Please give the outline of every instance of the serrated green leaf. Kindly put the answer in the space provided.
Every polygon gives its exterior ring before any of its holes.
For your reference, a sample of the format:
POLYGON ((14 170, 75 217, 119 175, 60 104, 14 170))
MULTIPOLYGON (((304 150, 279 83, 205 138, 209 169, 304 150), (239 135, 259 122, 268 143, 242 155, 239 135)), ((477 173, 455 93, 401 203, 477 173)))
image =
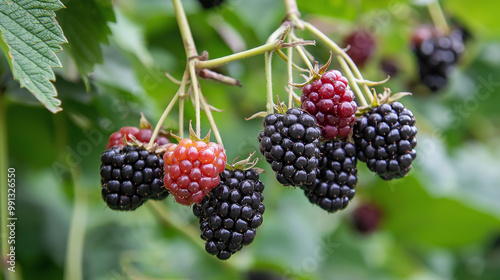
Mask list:
POLYGON ((55 113, 61 110, 61 101, 56 98, 57 92, 54 86, 50 81, 55 81, 55 75, 50 67, 61 67, 60 61, 54 53, 62 50, 59 44, 66 42, 62 30, 55 20, 55 15, 54 11, 64 7, 62 3, 58 0, 45 0, 41 1, 35 0, 0 0, 0 29, 2 33, 2 37, 9 48, 9 54, 13 74, 16 80, 20 82, 21 87, 26 87, 46 108, 55 113))
POLYGON ((85 1, 63 1, 67 8, 57 12, 57 19, 64 31, 66 37, 69 43, 65 48, 70 54, 73 59, 82 78, 87 82, 89 73, 93 72, 95 64, 99 64, 103 62, 102 51, 100 45, 102 43, 108 43, 108 35, 112 32, 106 22, 114 22, 115 18, 111 0, 89 0, 85 1))

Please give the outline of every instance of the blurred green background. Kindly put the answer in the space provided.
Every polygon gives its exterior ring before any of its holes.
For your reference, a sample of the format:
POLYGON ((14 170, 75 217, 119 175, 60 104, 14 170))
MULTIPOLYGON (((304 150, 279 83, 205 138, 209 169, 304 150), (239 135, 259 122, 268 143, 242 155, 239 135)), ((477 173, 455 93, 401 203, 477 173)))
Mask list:
MULTIPOLYGON (((53 115, 14 80, 4 56, 0 57, 0 119, 7 128, 0 136, 8 146, 2 151, 3 169, 15 167, 17 181, 16 204, 16 273, 4 272, 14 279, 76 279, 79 274, 85 279, 448 279, 500 279, 500 24, 497 13, 500 9, 500 1, 441 0, 444 11, 468 29, 472 36, 459 66, 452 74, 449 87, 435 96, 417 84, 417 66, 409 45, 412 30, 420 24, 431 22, 422 1, 297 1, 303 18, 314 24, 338 43, 354 29, 368 29, 377 39, 376 54, 362 70, 366 79, 377 80, 386 78, 379 65, 383 59, 390 58, 400 70, 386 85, 395 92, 412 91, 414 95, 401 101, 416 114, 418 130, 418 158, 410 175, 402 180, 386 182, 369 172, 363 163, 359 163, 359 182, 355 199, 346 210, 332 215, 309 203, 302 191, 279 185, 264 160, 257 165, 268 171, 260 176, 266 186, 264 222, 252 244, 225 262, 215 259, 186 237, 179 227, 197 231, 197 222, 190 208, 176 204, 171 197, 157 205, 169 216, 167 220, 160 218, 147 203, 134 212, 122 213, 107 209, 100 196, 99 158, 111 133, 126 125, 138 126, 141 111, 155 124, 178 87, 166 77, 165 71, 180 80, 186 60, 171 2, 166 0, 116 0, 113 5, 108 1, 63 1, 67 8, 55 13, 69 42, 58 55, 64 67, 56 70, 57 79, 55 83, 64 111, 53 115), (351 225, 353 209, 368 201, 382 208, 383 216, 379 229, 370 235, 359 234, 351 225), (93 73, 82 80, 80 73, 93 73)), ((212 58, 261 45, 279 25, 285 14, 282 1, 252 0, 227 0, 225 5, 206 11, 194 0, 182 1, 199 51, 207 50, 212 58), (231 37, 232 48, 222 39, 221 34, 231 37)), ((261 128, 261 119, 245 121, 246 117, 265 109, 264 56, 257 56, 226 65, 216 70, 241 80, 243 87, 230 87, 210 81, 201 81, 202 90, 209 103, 224 111, 214 115, 223 138, 229 161, 258 149, 257 135, 261 128)), ((286 63, 274 57, 274 91, 285 99, 286 63)), ((325 63, 330 52, 324 45, 308 48, 320 63, 325 63)), ((178 114, 175 107, 165 124, 176 130, 178 114)), ((186 120, 195 118, 192 106, 186 102, 186 120)), ((202 134, 208 132, 208 122, 202 117, 202 134)), ((310 34, 298 32, 306 39, 314 39, 310 34)))

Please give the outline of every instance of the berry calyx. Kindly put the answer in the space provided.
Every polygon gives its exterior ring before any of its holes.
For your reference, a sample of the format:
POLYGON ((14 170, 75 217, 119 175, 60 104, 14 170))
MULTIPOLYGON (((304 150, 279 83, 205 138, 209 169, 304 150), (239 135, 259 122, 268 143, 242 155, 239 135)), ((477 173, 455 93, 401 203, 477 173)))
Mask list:
POLYGON ((172 144, 167 147, 164 157, 164 175, 165 173, 164 182, 165 186, 171 193, 177 202, 184 205, 189 205, 200 202, 204 196, 208 194, 211 190, 219 184, 220 180, 219 173, 225 170, 226 160, 226 156, 222 146, 213 142, 208 143, 200 140, 198 141, 187 138, 182 140, 177 144, 172 144))
POLYGON ((402 178, 411 170, 413 161, 416 157, 416 150, 414 149, 417 144, 416 134, 417 130, 413 113, 397 100, 391 103, 386 103, 370 109, 367 113, 357 119, 353 128, 353 137, 357 150, 359 160, 366 162, 369 169, 385 180, 390 180, 394 178, 402 178))
POLYGON ((357 167, 356 148, 353 143, 337 140, 331 140, 322 144, 321 149, 321 156, 319 162, 319 173, 313 185, 305 189, 305 195, 309 198, 310 202, 319 206, 323 209, 329 212, 335 212, 346 208, 355 195, 355 189, 357 182, 357 167))
POLYGON ((355 114, 358 108, 354 98, 354 94, 348 86, 348 80, 337 70, 330 70, 321 75, 321 78, 315 80, 305 85, 302 89, 301 104, 301 108, 313 116, 314 116, 318 124, 321 128, 323 138, 328 139, 332 139, 336 137, 343 138, 348 136, 351 130, 352 124, 355 119, 355 114))
POLYGON ((125 211, 134 210, 143 204, 149 198, 160 200, 168 196, 168 192, 163 183, 163 167, 164 163, 162 157, 141 147, 131 146, 126 146, 122 147, 112 147, 101 154, 101 165, 100 169, 102 198, 111 209, 125 211))
POLYGON ((267 162, 271 164, 271 168, 275 171, 277 180, 283 185, 302 186, 311 185, 316 178, 319 154, 319 139, 321 131, 317 125, 315 119, 307 113, 297 108, 291 108, 284 114, 277 113, 267 115, 264 119, 263 123, 264 129, 259 134, 258 138, 260 145, 260 151, 264 156, 267 162))
POLYGON ((233 254, 239 251, 245 246, 250 244, 255 238, 257 229, 262 224, 265 207, 263 203, 264 196, 263 195, 264 185, 259 179, 259 173, 254 169, 250 169, 245 171, 236 169, 237 170, 224 170, 220 175, 220 183, 216 188, 212 189, 209 195, 204 197, 200 204, 194 204, 193 211, 194 215, 198 217, 201 232, 201 238, 206 241, 205 248, 209 254, 217 256, 217 259, 226 260, 233 254))
MULTIPOLYGON (((151 129, 145 128, 140 129, 136 127, 127 126, 119 129, 119 131, 112 133, 110 136, 106 146, 106 150, 112 147, 122 147, 127 145, 127 142, 131 142, 132 140, 131 136, 135 137, 138 141, 145 144, 149 143, 150 140, 154 132, 151 129)), ((168 144, 169 140, 165 137, 161 136, 157 136, 154 142, 159 146, 168 144)))

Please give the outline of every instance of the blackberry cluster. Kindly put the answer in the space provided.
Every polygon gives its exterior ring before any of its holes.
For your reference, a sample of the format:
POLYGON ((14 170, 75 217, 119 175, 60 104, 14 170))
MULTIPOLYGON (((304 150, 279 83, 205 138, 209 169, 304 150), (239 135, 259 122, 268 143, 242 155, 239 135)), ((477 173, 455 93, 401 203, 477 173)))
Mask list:
POLYGON ((259 173, 252 169, 246 171, 238 170, 231 171, 227 169, 220 174, 221 180, 219 185, 211 191, 209 195, 204 197, 201 203, 194 205, 193 210, 194 215, 198 217, 201 231, 202 231, 201 238, 206 240, 205 248, 207 252, 222 260, 226 260, 233 254, 241 250, 243 246, 249 245, 254 239, 256 234, 256 229, 262 224, 263 220, 262 214, 264 213, 265 209, 263 202, 264 197, 262 192, 264 188, 264 184, 259 179, 259 173))
POLYGON ((347 137, 351 130, 352 125, 355 120, 355 113, 357 110, 357 105, 354 99, 354 94, 348 85, 348 80, 337 70, 331 70, 324 73, 321 78, 313 81, 302 88, 301 104, 301 108, 314 116, 318 124, 321 128, 323 138, 328 139, 332 139, 336 137, 342 138, 347 137))
POLYGON ((105 151, 101 156, 101 165, 100 170, 102 191, 101 189, 102 198, 111 209, 118 210, 134 210, 140 206, 149 198, 159 200, 168 196, 168 192, 163 184, 163 171, 162 169, 164 162, 161 155, 157 155, 148 151, 143 148, 132 146, 126 146, 122 147, 114 147, 105 151))
POLYGON ((413 113, 399 102, 395 101, 390 104, 383 104, 377 107, 371 108, 369 112, 357 119, 353 128, 353 136, 358 154, 358 159, 367 163, 368 168, 380 176, 383 180, 390 180, 394 178, 402 178, 410 171, 412 162, 416 157, 416 150, 414 149, 417 143, 416 135, 417 130, 413 113))
POLYGON ((431 31, 427 31, 419 29, 414 35, 413 42, 413 50, 416 55, 419 68, 420 80, 425 85, 433 92, 440 90, 447 84, 449 74, 458 60, 465 50, 464 42, 465 33, 459 29, 453 29, 448 36, 438 35, 431 31))
POLYGON ((308 197, 311 203, 316 204, 328 212, 334 212, 346 208, 355 195, 355 187, 357 183, 357 168, 356 147, 351 143, 337 140, 333 140, 323 143, 321 150, 322 156, 319 161, 319 175, 314 184, 305 189, 305 193, 308 197))
POLYGON ((276 173, 276 177, 279 182, 284 185, 300 186, 311 185, 316 178, 318 159, 320 154, 319 145, 319 138, 322 132, 317 125, 315 119, 311 115, 296 108, 291 108, 284 114, 270 114, 265 117, 263 122, 264 130, 259 133, 258 139, 260 143, 260 151, 276 173))
POLYGON ((202 6, 204 9, 208 9, 219 6, 225 1, 221 0, 198 0, 198 1, 202 6))

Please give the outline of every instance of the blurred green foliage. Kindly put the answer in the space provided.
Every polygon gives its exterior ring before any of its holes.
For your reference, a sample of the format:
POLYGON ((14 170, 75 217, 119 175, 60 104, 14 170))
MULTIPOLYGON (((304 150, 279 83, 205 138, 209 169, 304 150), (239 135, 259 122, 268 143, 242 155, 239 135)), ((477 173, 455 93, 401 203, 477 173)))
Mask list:
MULTIPOLYGON (((297 1, 303 18, 313 23, 339 43, 354 28, 367 28, 377 37, 376 55, 362 71, 371 80, 384 79, 379 62, 388 56, 396 62, 400 72, 386 84, 393 92, 412 91, 414 95, 402 100, 415 113, 419 130, 418 158, 409 177, 393 182, 382 181, 359 163, 359 181, 356 198, 345 211, 329 214, 310 204, 300 190, 279 186, 264 159, 257 165, 268 171, 260 176, 266 186, 264 223, 253 243, 226 262, 216 260, 194 244, 181 232, 163 221, 146 205, 131 213, 119 213, 106 208, 100 197, 99 158, 111 133, 126 125, 138 125, 141 111, 155 124, 178 87, 165 76, 165 70, 180 80, 186 60, 171 2, 166 0, 123 0, 114 2, 96 1, 65 1, 66 9, 58 12, 57 16, 70 43, 59 56, 65 68, 55 69, 58 78, 55 84, 65 111, 52 115, 13 79, 5 58, 0 58, 0 91, 7 130, 8 153, 8 166, 16 168, 18 226, 16 230, 17 279, 75 279, 81 264, 84 279, 482 279, 500 279, 500 145, 500 28, 496 13, 500 8, 500 2, 442 1, 443 9, 470 31, 473 37, 467 46, 467 53, 453 74, 448 89, 433 96, 415 84, 418 74, 409 44, 411 30, 419 24, 430 22, 426 8, 407 1, 297 1), (350 224, 352 210, 365 201, 376 203, 384 212, 381 228, 371 235, 361 235, 350 224)), ((218 71, 241 80, 243 88, 225 86, 211 81, 201 81, 202 90, 210 104, 224 111, 214 113, 230 161, 258 149, 257 135, 262 121, 244 119, 265 108, 264 58, 257 56, 223 66, 218 71)), ((236 31, 231 40, 246 48, 260 46, 285 16, 282 1, 257 1, 228 0, 226 4, 210 11, 202 10, 196 0, 187 0, 183 2, 199 52, 208 50, 211 58, 232 54, 232 50, 217 32, 223 27, 236 31)), ((197 223, 189 208, 176 204, 170 197, 160 204, 177 225, 197 230, 197 223)), ((274 58, 274 91, 285 100, 286 64, 278 58, 274 58)), ((308 48, 323 64, 330 54, 324 45, 308 48)), ((173 130, 179 130, 176 107, 165 123, 173 130)), ((186 120, 194 119, 194 109, 186 104, 186 120)), ((209 131, 209 123, 202 117, 202 134, 209 131)))

